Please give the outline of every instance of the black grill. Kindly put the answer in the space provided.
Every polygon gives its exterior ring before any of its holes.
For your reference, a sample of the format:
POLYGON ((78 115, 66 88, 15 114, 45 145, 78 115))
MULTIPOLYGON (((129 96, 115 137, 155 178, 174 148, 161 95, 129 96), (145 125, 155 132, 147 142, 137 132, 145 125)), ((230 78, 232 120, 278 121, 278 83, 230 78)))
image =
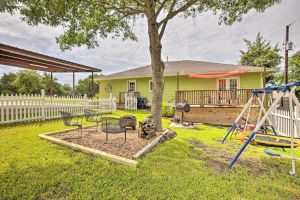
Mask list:
POLYGON ((190 112, 190 104, 186 103, 177 103, 176 106, 176 110, 179 112, 186 112, 186 113, 190 112))
POLYGON ((183 113, 181 115, 181 122, 183 125, 184 121, 184 113, 186 113, 190 112, 190 104, 186 103, 178 103, 174 106, 176 107, 176 111, 183 113))

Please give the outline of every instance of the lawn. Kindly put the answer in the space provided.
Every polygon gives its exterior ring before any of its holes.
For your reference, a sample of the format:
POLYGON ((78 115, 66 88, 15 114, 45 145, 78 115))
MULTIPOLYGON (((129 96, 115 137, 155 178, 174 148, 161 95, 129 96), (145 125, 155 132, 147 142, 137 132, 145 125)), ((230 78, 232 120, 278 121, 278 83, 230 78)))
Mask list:
MULTIPOLYGON (((219 142, 225 134, 226 128, 203 125, 199 125, 199 130, 174 129, 177 133, 177 137, 159 145, 151 152, 139 160, 138 168, 133 168, 81 153, 50 143, 37 137, 40 133, 66 129, 61 121, 54 120, 41 123, 31 123, 24 125, 6 126, 0 128, 0 199, 265 199, 300 199, 300 180, 292 177, 287 173, 290 168, 290 160, 270 157, 263 153, 263 147, 251 146, 247 148, 240 161, 235 165, 233 170, 223 169, 228 162, 227 160, 233 156, 241 144, 238 140, 225 142, 222 146, 219 142)), ((143 112, 132 112, 118 111, 118 115, 133 114, 139 119, 143 118, 149 113, 143 112)), ((168 127, 169 120, 164 119, 163 124, 168 127)), ((300 158, 300 152, 297 148, 296 153, 300 158)), ((279 148, 277 152, 284 153, 279 148)), ((296 163, 299 171, 300 164, 296 163)))

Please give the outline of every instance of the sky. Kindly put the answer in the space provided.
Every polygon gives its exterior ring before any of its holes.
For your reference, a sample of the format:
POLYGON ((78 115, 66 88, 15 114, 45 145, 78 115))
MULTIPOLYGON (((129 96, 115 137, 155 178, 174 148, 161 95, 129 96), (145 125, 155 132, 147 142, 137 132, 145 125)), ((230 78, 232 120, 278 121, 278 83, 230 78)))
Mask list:
MULTIPOLYGON (((282 57, 284 53, 283 43, 285 39, 285 26, 294 22, 290 29, 290 39, 296 45, 291 54, 300 50, 300 0, 283 0, 281 3, 267 9, 264 13, 260 13, 253 11, 244 16, 242 21, 229 26, 223 25, 218 25, 218 17, 209 12, 200 14, 195 18, 188 18, 176 17, 169 23, 162 42, 163 48, 162 56, 164 61, 169 60, 169 61, 180 60, 196 60, 232 64, 237 64, 240 56, 239 50, 245 50, 245 44, 243 38, 253 41, 259 31, 273 46, 277 43, 281 49, 282 57)), ((146 20, 142 19, 138 20, 133 28, 138 38, 138 42, 128 40, 124 42, 121 38, 115 39, 108 38, 99 40, 99 46, 94 49, 88 49, 85 47, 77 47, 69 51, 61 52, 54 38, 63 33, 63 27, 49 27, 42 25, 34 26, 30 26, 25 22, 21 21, 18 13, 12 16, 6 13, 0 13, 0 43, 2 43, 32 51, 102 69, 105 75, 141 66, 146 65, 150 63, 149 45, 146 20)), ((72 74, 54 74, 60 82, 72 84, 72 74)), ((21 68, 14 68, 0 65, 0 76, 8 72, 17 72, 21 68)), ((76 81, 86 77, 90 74, 84 73, 76 74, 76 81)))

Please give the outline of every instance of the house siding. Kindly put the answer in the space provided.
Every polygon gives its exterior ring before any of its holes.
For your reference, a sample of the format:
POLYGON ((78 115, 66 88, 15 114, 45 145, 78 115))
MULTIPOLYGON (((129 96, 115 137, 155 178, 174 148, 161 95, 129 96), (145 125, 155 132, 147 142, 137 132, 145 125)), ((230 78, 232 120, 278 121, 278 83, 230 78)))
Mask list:
MULTIPOLYGON (((105 92, 105 87, 108 83, 112 85, 112 95, 119 98, 119 92, 127 92, 127 80, 136 80, 136 91, 140 92, 140 96, 146 97, 150 103, 152 99, 152 92, 149 91, 149 81, 152 78, 129 78, 131 79, 105 80, 100 81, 100 97, 107 97, 110 95, 105 92)), ((180 76, 179 81, 179 90, 217 90, 217 79, 204 79, 190 78, 186 76, 180 76)), ((262 78, 261 73, 246 73, 248 74, 243 74, 239 76, 240 80, 240 89, 257 89, 262 87, 262 78)), ((175 92, 177 88, 177 76, 171 76, 169 77, 164 77, 164 95, 163 97, 164 101, 175 102, 175 92)))

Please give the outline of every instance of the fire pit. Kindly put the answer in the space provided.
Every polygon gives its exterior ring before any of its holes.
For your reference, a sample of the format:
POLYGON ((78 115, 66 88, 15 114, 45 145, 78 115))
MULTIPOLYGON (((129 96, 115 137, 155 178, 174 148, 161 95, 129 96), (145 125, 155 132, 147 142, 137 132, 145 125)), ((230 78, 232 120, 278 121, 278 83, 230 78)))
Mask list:
POLYGON ((126 128, 130 127, 134 130, 136 130, 136 117, 134 116, 124 116, 120 118, 120 125, 122 128, 126 128))

